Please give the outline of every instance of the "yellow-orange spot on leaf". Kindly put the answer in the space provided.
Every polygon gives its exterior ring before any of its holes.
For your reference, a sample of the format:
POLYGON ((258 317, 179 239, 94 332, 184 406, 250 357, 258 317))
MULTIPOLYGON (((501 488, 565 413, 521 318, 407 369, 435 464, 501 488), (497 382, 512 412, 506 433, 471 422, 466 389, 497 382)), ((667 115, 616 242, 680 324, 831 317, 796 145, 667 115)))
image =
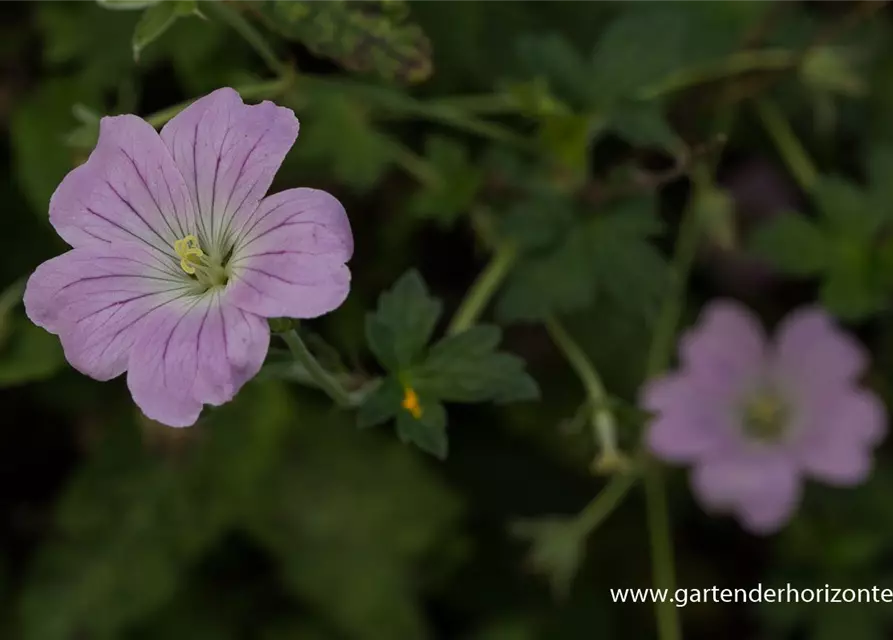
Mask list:
POLYGON ((422 415, 422 409, 420 405, 418 396, 412 388, 405 387, 404 398, 402 402, 402 407, 408 411, 415 419, 419 419, 422 415))

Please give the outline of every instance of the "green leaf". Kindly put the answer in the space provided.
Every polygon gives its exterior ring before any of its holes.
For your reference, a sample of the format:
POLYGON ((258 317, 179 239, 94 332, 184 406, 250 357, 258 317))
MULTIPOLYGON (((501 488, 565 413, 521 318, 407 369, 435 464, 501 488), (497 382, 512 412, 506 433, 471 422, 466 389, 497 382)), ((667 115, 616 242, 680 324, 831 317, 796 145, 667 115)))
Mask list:
POLYGON ((412 370, 411 379, 414 388, 423 396, 449 401, 468 403, 490 401, 502 403, 534 399, 540 395, 536 382, 525 372, 523 360, 517 356, 495 351, 501 338, 501 329, 490 325, 478 325, 462 333, 444 338, 432 347, 426 360, 421 366, 412 370))
POLYGON ((586 536, 581 534, 581 528, 577 519, 572 517, 552 517, 530 520, 522 520, 512 524, 511 531, 514 536, 531 544, 527 561, 530 568, 548 578, 554 595, 561 598, 566 597, 572 582, 585 555, 586 536))
POLYGON ((402 442, 412 444, 442 460, 448 456, 448 442, 446 430, 447 424, 447 418, 445 408, 438 402, 420 398, 421 415, 418 419, 405 410, 398 412, 396 426, 398 436, 402 442))
POLYGON ((520 38, 517 47, 518 55, 523 66, 536 79, 544 80, 557 96, 579 108, 589 105, 592 97, 591 72, 585 58, 573 48, 567 38, 557 33, 546 35, 527 36, 520 38))
POLYGON ((878 311, 888 305, 889 291, 886 287, 879 286, 878 274, 875 269, 874 255, 859 243, 850 241, 845 238, 836 238, 832 249, 833 253, 832 262, 820 291, 821 302, 834 314, 845 319, 861 319, 878 311))
POLYGON ((152 7, 154 5, 166 2, 168 0, 95 0, 99 5, 106 9, 115 10, 140 10, 152 7))
POLYGON ((756 255, 767 260, 785 273, 798 276, 816 275, 829 267, 830 253, 827 239, 822 229, 798 212, 781 215, 759 227, 751 238, 751 249, 756 255))
POLYGON ((13 283, 4 290, 0 295, 0 350, 5 345, 12 328, 12 323, 13 311, 22 301, 25 285, 25 280, 20 280, 13 283))
MULTIPOLYGON (((22 639, 27 640, 66 640, 81 635, 98 638, 122 637, 124 630, 171 598, 190 565, 229 527, 243 518, 265 492, 262 481, 285 450, 280 441, 293 419, 286 394, 276 384, 244 388, 236 400, 214 413, 204 428, 196 425, 202 436, 197 447, 183 453, 186 459, 163 461, 143 446, 143 438, 135 424, 118 421, 109 425, 97 447, 62 495, 47 539, 30 568, 21 603, 22 639)), ((148 430, 162 428, 169 434, 168 427, 146 425, 148 430)))
POLYGON ((134 60, 138 61, 142 50, 166 32, 176 21, 180 17, 197 11, 196 0, 167 0, 148 7, 142 15, 134 31, 132 45, 134 60))
MULTIPOLYGON (((702 65, 722 58, 740 50, 739 38, 766 19, 767 9, 771 10, 771 6, 754 3, 728 3, 709 5, 686 2, 676 2, 671 5, 673 10, 685 20, 684 59, 680 67, 702 65)), ((657 3, 642 3, 639 9, 665 11, 667 7, 657 3)))
POLYGON ((868 175, 872 205, 884 219, 887 222, 893 221, 893 174, 893 147, 882 145, 875 145, 870 150, 868 157, 868 175))
POLYGON ((393 419, 402 409, 402 404, 404 393, 403 389, 396 377, 388 376, 379 386, 366 396, 358 412, 357 421, 359 429, 375 426, 393 419))
POLYGON ((376 312, 366 316, 366 333, 370 348, 384 367, 389 371, 396 372, 409 367, 421 356, 432 335, 442 310, 441 302, 429 295, 422 276, 414 269, 404 274, 390 290, 381 294, 376 312))
POLYGON ((424 81, 431 75, 432 69, 430 42, 419 26, 408 21, 408 11, 395 11, 394 7, 405 3, 368 2, 364 3, 334 2, 314 2, 287 0, 275 0, 264 9, 271 19, 269 24, 287 37, 300 41, 314 53, 335 60, 348 69, 366 73, 374 73, 385 79, 413 83, 424 81))
POLYGON ((71 107, 75 103, 95 104, 94 94, 75 80, 64 79, 44 82, 36 92, 21 99, 12 114, 10 128, 14 158, 13 165, 17 181, 21 187, 32 209, 41 216, 46 216, 50 198, 61 180, 81 161, 86 160, 86 153, 69 148, 64 143, 66 136, 76 124, 71 107))
POLYGON ((422 639, 431 637, 422 605, 432 578, 432 565, 443 565, 444 543, 454 537, 460 503, 438 476, 428 470, 420 457, 404 446, 351 429, 347 418, 334 417, 328 406, 317 409, 301 404, 301 423, 326 427, 292 430, 285 463, 272 470, 264 492, 257 494, 252 513, 244 521, 245 530, 276 560, 270 565, 282 576, 281 583, 296 601, 293 607, 323 619, 327 628, 326 638, 341 637, 355 640, 422 639))
POLYGON ((855 184, 837 176, 823 176, 818 180, 814 190, 814 198, 820 212, 833 230, 851 237, 867 239, 873 236, 884 219, 883 212, 877 209, 868 194, 855 184))
POLYGON ((592 54, 592 73, 589 80, 596 103, 605 106, 612 106, 620 99, 634 97, 635 93, 656 83, 678 69, 683 61, 686 39, 686 18, 673 8, 668 7, 655 10, 626 11, 611 23, 599 39, 592 54))
POLYGON ((464 146, 452 139, 444 136, 430 136, 426 144, 426 158, 436 171, 439 179, 436 184, 425 187, 413 196, 409 206, 411 212, 421 217, 437 219, 443 226, 449 226, 471 206, 483 182, 484 173, 480 167, 469 162, 467 152, 464 146))
POLYGON ((302 139, 303 143, 296 148, 297 157, 308 161, 327 164, 337 180, 359 189, 368 189, 378 181, 393 160, 393 145, 390 140, 373 127, 364 109, 359 105, 342 97, 332 96, 320 96, 307 111, 302 139))
MULTIPOLYGON (((63 65, 69 71, 63 75, 78 85, 81 93, 87 94, 98 91, 116 92, 122 85, 130 80, 135 67, 131 49, 133 33, 140 16, 136 11, 108 11, 93 3, 85 2, 35 4, 36 17, 44 43, 43 47, 45 62, 51 65, 63 65)), ((71 103, 58 105, 62 108, 70 109, 71 103)))
POLYGON ((560 243, 547 251, 529 252, 509 276, 496 310, 507 321, 526 321, 541 320, 553 313, 559 314, 580 309, 589 305, 600 296, 605 296, 605 303, 616 304, 631 316, 646 317, 655 312, 662 292, 668 281, 669 273, 665 260, 647 240, 661 229, 652 197, 625 200, 572 226, 560 243))
POLYGON ((849 55, 846 50, 840 47, 821 46, 809 48, 806 53, 799 69, 800 78, 809 90, 827 94, 837 94, 850 97, 859 97, 864 95, 867 90, 866 82, 860 75, 855 67, 853 56, 849 55))
POLYGON ((539 133, 540 143, 545 150, 566 169, 570 171, 574 180, 579 182, 584 179, 589 167, 590 145, 595 136, 603 129, 604 121, 600 116, 592 114, 561 114, 543 117, 539 133))
POLYGON ((661 105, 653 102, 630 102, 612 113, 609 126, 618 135, 634 145, 660 148, 670 151, 678 150, 683 143, 665 118, 661 105))
POLYGON ((47 378, 63 367, 65 362, 63 353, 57 338, 31 322, 16 310, 21 302, 24 289, 24 280, 13 284, 0 294, 0 388, 22 384, 47 378))
POLYGON ((64 356, 57 337, 34 325, 26 318, 16 313, 4 319, 5 330, 7 335, 0 345, 0 388, 23 384, 48 378, 62 368, 65 364, 64 356))
POLYGON ((570 233, 559 246, 546 254, 531 256, 520 262, 510 275, 497 304, 497 313, 504 321, 533 321, 542 320, 552 313, 562 313, 586 306, 594 299, 596 282, 591 267, 591 256, 585 242, 580 236, 570 233))
POLYGON ((498 227, 499 234, 509 240, 515 242, 522 250, 533 251, 549 249, 562 242, 575 222, 575 213, 572 202, 565 196, 553 189, 536 189, 512 205, 499 220, 498 227))

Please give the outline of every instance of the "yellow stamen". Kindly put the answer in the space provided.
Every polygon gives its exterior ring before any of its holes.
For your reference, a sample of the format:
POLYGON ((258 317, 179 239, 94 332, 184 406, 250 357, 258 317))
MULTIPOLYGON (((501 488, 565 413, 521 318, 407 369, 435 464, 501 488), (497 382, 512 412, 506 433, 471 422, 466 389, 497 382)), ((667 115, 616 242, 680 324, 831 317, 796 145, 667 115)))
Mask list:
POLYGON ((783 435, 790 420, 787 406, 782 399, 774 394, 763 392, 751 397, 744 408, 744 429, 747 434, 757 439, 772 441, 779 439, 783 435))
POLYGON ((774 398, 768 397, 760 397, 751 403, 749 408, 752 419, 765 423, 770 423, 776 421, 780 416, 782 412, 782 407, 774 398))
POLYGON ((409 387, 405 387, 404 398, 402 402, 402 407, 408 411, 415 419, 419 419, 422 415, 423 412, 419 402, 419 398, 413 389, 409 387))
POLYGON ((194 264, 201 264, 201 258, 205 255, 199 245, 198 239, 193 235, 188 235, 182 239, 175 241, 174 246, 177 255, 181 257, 180 267, 188 274, 193 275, 196 271, 194 264))

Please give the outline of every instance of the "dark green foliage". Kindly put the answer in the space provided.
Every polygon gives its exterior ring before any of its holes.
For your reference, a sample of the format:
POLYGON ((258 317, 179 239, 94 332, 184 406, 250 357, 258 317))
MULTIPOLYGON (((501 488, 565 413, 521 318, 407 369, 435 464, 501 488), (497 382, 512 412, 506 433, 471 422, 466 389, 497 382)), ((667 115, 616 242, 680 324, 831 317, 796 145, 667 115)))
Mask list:
POLYGON ((408 368, 417 363, 432 335, 442 311, 442 305, 440 301, 430 296, 418 271, 409 271, 395 283, 392 289, 381 294, 376 312, 366 317, 366 333, 369 346, 381 364, 389 370, 397 371, 408 368))
POLYGON ((64 361, 61 349, 57 339, 29 321, 21 311, 20 304, 24 290, 24 282, 12 283, 5 291, 0 292, 0 388, 18 385, 47 378, 64 366, 64 361))
POLYGON ((32 570, 21 604, 22 637, 43 640, 63 639, 82 632, 101 637, 110 637, 151 613, 173 596, 187 567, 225 531, 242 517, 246 508, 254 501, 260 482, 274 464, 283 434, 291 421, 289 406, 279 388, 267 387, 246 392, 240 400, 211 418, 200 429, 204 442, 185 460, 163 464, 145 448, 134 425, 120 425, 107 437, 61 498, 55 517, 56 541, 42 550, 32 570))
POLYGON ((426 141, 426 158, 437 174, 433 184, 427 185, 414 196, 409 205, 412 212, 420 217, 436 219, 442 226, 448 226, 461 216, 467 213, 482 185, 484 174, 481 168, 471 163, 466 150, 459 142, 443 136, 433 136, 426 141))
POLYGON ((441 302, 430 296, 420 274, 414 270, 403 275, 390 290, 381 294, 376 312, 366 317, 366 333, 369 346, 389 375, 368 395, 360 409, 358 421, 360 427, 373 426, 396 418, 397 433, 402 441, 412 443, 440 458, 447 456, 447 416, 441 401, 471 403, 489 401, 503 403, 535 399, 540 394, 536 382, 527 374, 521 358, 496 350, 501 338, 501 330, 496 326, 480 325, 444 338, 428 347, 441 311, 441 302))
POLYGON ((144 11, 134 31, 132 44, 134 59, 138 61, 142 50, 165 33, 175 22, 178 18, 197 13, 197 7, 196 0, 172 0, 167 2, 160 2, 149 7, 144 11))
POLYGON ((754 238, 754 248, 757 254, 768 259, 779 269, 794 276, 818 276, 822 277, 821 300, 829 309, 841 317, 857 319, 873 314, 888 306, 893 283, 893 244, 889 235, 893 227, 893 200, 888 199, 891 193, 889 170, 893 169, 888 148, 875 148, 869 159, 869 186, 865 188, 843 178, 833 176, 823 177, 815 187, 814 199, 819 215, 815 222, 799 214, 783 215, 761 229, 754 238))
MULTIPOLYGON (((271 472, 262 494, 256 496, 247 526, 250 533, 280 561, 279 571, 284 584, 295 597, 314 606, 336 628, 350 637, 373 639, 395 637, 427 638, 427 626, 414 594, 418 585, 431 577, 418 562, 451 529, 460 508, 455 498, 413 458, 405 447, 376 441, 330 422, 328 431, 307 432, 293 439, 286 464, 271 472)), ((319 413, 302 409, 298 414, 309 420, 319 413)))
POLYGON ((372 187, 380 179, 393 159, 389 140, 372 126, 362 104, 336 97, 325 97, 315 102, 309 110, 307 121, 314 125, 301 135, 303 144, 296 152, 298 156, 311 163, 324 163, 338 180, 361 189, 372 187))
MULTIPOLYGON (((618 424, 618 446, 633 459, 651 418, 638 404, 664 303, 677 287, 672 258, 683 212, 694 211, 701 236, 692 246, 693 273, 678 309, 683 329, 716 297, 743 299, 769 327, 797 306, 816 303, 831 310, 863 344, 871 362, 862 382, 893 402, 893 14, 879 3, 752 2, 290 1, 97 0, 3 3, 0 31, 0 420, 0 640, 551 640, 657 638, 651 604, 612 604, 610 588, 654 586, 643 492, 638 485, 592 534, 584 537, 575 516, 609 480, 592 477, 590 463, 598 452, 580 382, 542 327, 543 319, 557 318, 597 370, 618 424), (275 334, 261 373, 224 407, 206 407, 199 425, 176 431, 144 419, 133 405, 125 379, 95 382, 67 365, 58 338, 30 323, 21 304, 22 286, 38 264, 69 249, 46 221, 49 199, 65 175, 89 157, 103 116, 134 112, 160 126, 187 101, 226 85, 238 89, 248 103, 270 100, 296 111, 301 137, 276 175, 271 192, 310 186, 332 192, 346 205, 355 240, 350 297, 325 317, 273 324, 297 330, 319 362, 347 390, 350 408, 336 407, 275 334), (773 103, 794 142, 772 135, 755 105, 773 103), (462 332, 449 328, 483 280, 486 295, 462 332), (741 166, 767 166, 775 180, 738 181, 741 166), (803 172, 796 145, 816 170, 803 172)), ((694 502, 684 470, 665 472, 678 587, 893 589, 893 520, 889 443, 875 451, 873 474, 864 484, 831 489, 809 479, 790 525, 775 537, 756 538, 694 502)), ((685 639, 880 640, 893 632, 890 603, 692 603, 680 609, 685 639)), ((669 351, 678 352, 678 334, 665 337, 669 351)))
MULTIPOLYGON (((585 216, 577 214, 572 224, 566 225, 554 244, 529 253, 510 277, 499 303, 499 311, 506 320, 540 320, 551 314, 575 311, 593 304, 607 304, 632 318, 651 315, 667 282, 668 273, 664 259, 648 241, 662 229, 654 210, 654 201, 648 197, 623 201, 585 216)), ((553 216, 559 223, 571 216, 560 212, 553 216)))

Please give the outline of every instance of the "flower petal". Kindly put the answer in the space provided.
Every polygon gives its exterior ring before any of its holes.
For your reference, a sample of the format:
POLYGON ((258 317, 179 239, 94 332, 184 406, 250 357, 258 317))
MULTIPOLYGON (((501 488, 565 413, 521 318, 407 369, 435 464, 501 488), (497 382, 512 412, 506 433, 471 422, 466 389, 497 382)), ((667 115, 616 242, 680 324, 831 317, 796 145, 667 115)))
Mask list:
POLYGON ((225 294, 216 292, 182 301, 154 314, 132 349, 127 381, 135 402, 148 417, 173 427, 190 426, 197 420, 204 404, 218 405, 230 400, 244 383, 256 374, 262 364, 269 345, 269 330, 265 320, 227 304, 225 294))
POLYGON ((796 427, 800 435, 794 446, 794 452, 805 472, 828 483, 849 486, 863 482, 870 474, 872 463, 872 449, 882 438, 886 431, 886 412, 883 404, 874 394, 867 391, 842 387, 837 393, 815 395, 806 406, 802 407, 801 424, 796 427))
POLYGON ((125 371, 130 350, 146 317, 188 294, 188 283, 185 279, 173 277, 156 253, 144 244, 135 241, 111 244, 103 243, 72 250, 42 264, 28 280, 24 297, 26 313, 34 323, 60 336, 67 360, 77 369, 95 379, 106 380, 117 376, 125 371))
POLYGON ((150 125, 136 116, 123 115, 101 119, 98 143, 86 163, 70 172, 55 191, 50 203, 50 220, 62 238, 74 247, 122 241, 140 241, 160 252, 175 264, 173 242, 187 234, 193 224, 194 210, 184 179, 158 135, 150 125))
POLYGON ((767 534, 777 531, 788 521, 799 502, 802 488, 801 480, 794 464, 777 451, 751 451, 724 458, 714 459, 695 466, 691 476, 692 489, 706 510, 719 513, 734 513, 746 529, 756 534, 767 534))
POLYGON ((721 379, 724 386, 738 385, 743 391, 743 386, 761 375, 765 357, 765 335, 757 319, 746 307, 730 301, 717 301, 711 303, 702 313, 698 323, 684 335, 680 342, 680 356, 683 367, 709 377, 721 379))
POLYGON ((721 386, 724 380, 696 374, 677 373, 664 376, 648 383, 642 391, 640 405, 657 414, 649 425, 646 438, 649 448, 656 456, 671 462, 694 462, 708 456, 727 451, 741 445, 740 431, 736 427, 731 406, 731 399, 738 391, 736 387, 721 386))
POLYGON ((237 229, 255 209, 268 190, 275 174, 298 135, 299 123, 291 110, 266 101, 254 106, 245 105, 237 92, 230 88, 222 88, 194 102, 164 126, 161 137, 183 175, 199 215, 199 227, 196 231, 205 249, 221 248, 232 224, 237 229))
POLYGON ((858 342, 836 326, 832 318, 819 307, 808 307, 791 313, 777 329, 775 340, 776 345, 775 368, 785 384, 791 383, 804 394, 821 393, 828 388, 844 383, 855 381, 863 373, 868 361, 867 353, 858 342))
POLYGON ((229 287, 230 299, 243 310, 267 317, 284 316, 298 318, 316 317, 337 308, 345 299, 349 291, 350 273, 345 263, 352 255, 353 241, 348 219, 341 203, 327 192, 311 189, 291 189, 264 199, 239 236, 231 259, 232 277, 229 287))

